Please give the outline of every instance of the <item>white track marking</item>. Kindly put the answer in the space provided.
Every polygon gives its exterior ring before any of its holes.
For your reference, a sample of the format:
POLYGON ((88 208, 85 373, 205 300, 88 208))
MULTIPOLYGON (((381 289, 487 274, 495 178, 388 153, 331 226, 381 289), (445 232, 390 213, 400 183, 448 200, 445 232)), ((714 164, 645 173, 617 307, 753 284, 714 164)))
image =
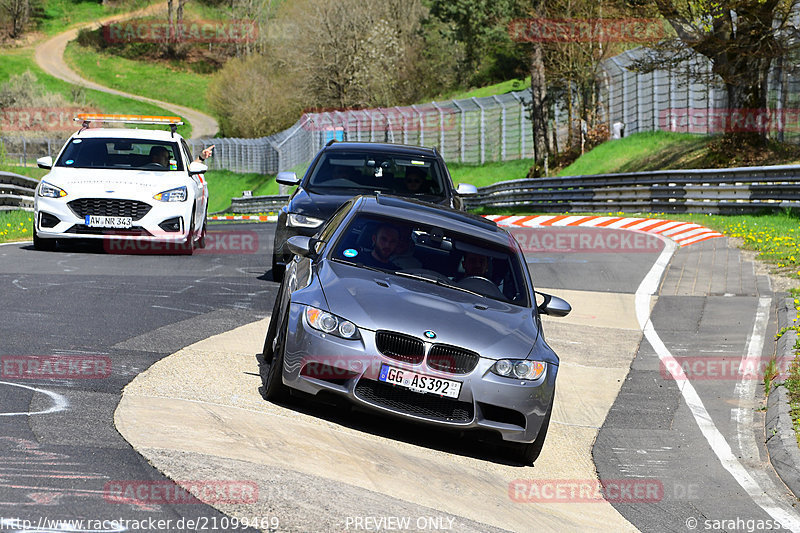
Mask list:
MULTIPOLYGON (((765 493, 750 473, 739 461, 722 434, 714 424, 711 417, 693 386, 688 379, 683 379, 683 385, 679 389, 699 428, 722 465, 748 494, 753 501, 782 526, 796 532, 800 532, 800 518, 797 514, 777 503, 765 493)), ((677 373, 680 367, 655 330, 650 319, 650 304, 651 296, 656 294, 661 278, 677 245, 665 237, 660 237, 665 243, 665 248, 638 288, 635 295, 635 305, 637 318, 644 335, 658 355, 664 368, 669 369, 675 382, 680 383, 677 373)))
POLYGON ((21 384, 2 381, 0 381, 0 386, 2 384, 26 389, 46 395, 53 400, 53 406, 46 410, 34 412, 10 413, 0 413, 0 417, 5 416, 28 416, 53 413, 65 410, 68 406, 68 402, 66 398, 58 393, 21 384))

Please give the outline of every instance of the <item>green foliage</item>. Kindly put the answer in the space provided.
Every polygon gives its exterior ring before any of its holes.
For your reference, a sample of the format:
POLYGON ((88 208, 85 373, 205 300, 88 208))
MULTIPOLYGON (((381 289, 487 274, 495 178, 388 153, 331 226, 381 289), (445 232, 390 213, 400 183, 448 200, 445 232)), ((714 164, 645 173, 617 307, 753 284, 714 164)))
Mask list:
POLYGON ((225 210, 231 205, 231 197, 241 197, 243 191, 250 190, 254 196, 261 195, 273 195, 278 194, 278 186, 274 175, 267 175, 255 173, 238 173, 222 170, 208 171, 204 176, 208 184, 209 190, 209 213, 225 210))
POLYGON ((7 242, 23 240, 27 240, 32 238, 32 222, 33 216, 32 212, 19 210, 13 211, 0 211, 0 242, 7 242))
POLYGON ((108 87, 135 94, 173 103, 200 110, 205 110, 207 106, 205 95, 210 77, 189 72, 172 69, 166 66, 123 58, 81 47, 77 44, 70 42, 65 52, 65 60, 86 78, 108 87))

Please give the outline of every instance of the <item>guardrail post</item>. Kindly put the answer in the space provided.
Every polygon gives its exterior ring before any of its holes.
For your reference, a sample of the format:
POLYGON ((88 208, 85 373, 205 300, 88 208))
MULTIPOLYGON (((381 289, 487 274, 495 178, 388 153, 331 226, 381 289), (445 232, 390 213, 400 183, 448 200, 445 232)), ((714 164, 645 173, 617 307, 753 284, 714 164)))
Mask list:
POLYGON ((461 124, 460 131, 459 154, 460 152, 459 160, 463 163, 465 159, 465 147, 466 125, 465 109, 459 104, 457 100, 452 100, 452 102, 459 111, 460 115, 460 120, 461 124))
POLYGON ((480 108, 480 160, 481 164, 485 163, 485 110, 483 106, 479 103, 476 97, 472 97, 472 101, 480 108))

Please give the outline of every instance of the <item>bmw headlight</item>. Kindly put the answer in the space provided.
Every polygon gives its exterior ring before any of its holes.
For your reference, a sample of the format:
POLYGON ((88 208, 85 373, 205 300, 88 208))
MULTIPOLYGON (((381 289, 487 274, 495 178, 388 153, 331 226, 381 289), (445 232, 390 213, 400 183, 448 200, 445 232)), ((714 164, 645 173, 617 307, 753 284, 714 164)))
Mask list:
POLYGON ((294 213, 289 213, 287 219, 287 225, 291 227, 311 228, 315 228, 321 225, 325 220, 294 213))
POLYGON ((492 372, 500 376, 518 379, 537 380, 545 373, 546 368, 546 364, 540 361, 509 359, 500 359, 491 368, 492 372))
POLYGON ((156 200, 164 202, 182 202, 186 200, 188 195, 186 186, 182 186, 177 188, 172 189, 156 194, 153 198, 156 200))
POLYGON ((67 196, 67 194, 64 190, 57 187, 45 181, 41 181, 38 193, 40 197, 54 198, 58 198, 67 196))
POLYGON ((310 306, 306 306, 305 311, 306 320, 311 327, 320 331, 350 340, 360 338, 360 334, 358 328, 351 322, 332 314, 310 306))

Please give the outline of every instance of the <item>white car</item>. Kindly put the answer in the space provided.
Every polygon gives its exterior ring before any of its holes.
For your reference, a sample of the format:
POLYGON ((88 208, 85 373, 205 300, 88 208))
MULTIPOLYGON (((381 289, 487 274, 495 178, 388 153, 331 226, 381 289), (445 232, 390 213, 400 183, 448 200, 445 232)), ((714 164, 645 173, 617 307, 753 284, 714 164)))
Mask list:
POLYGON ((38 167, 50 170, 35 190, 34 209, 35 213, 34 248, 41 250, 53 249, 58 241, 70 239, 100 239, 136 242, 136 246, 167 244, 160 249, 191 253, 196 246, 205 247, 208 188, 203 176, 209 167, 193 159, 188 145, 175 130, 181 123, 179 117, 151 117, 107 115, 78 115, 84 126, 70 137, 55 159, 49 156, 37 160, 38 167), (169 125, 171 131, 116 128, 89 128, 93 121, 169 125))

